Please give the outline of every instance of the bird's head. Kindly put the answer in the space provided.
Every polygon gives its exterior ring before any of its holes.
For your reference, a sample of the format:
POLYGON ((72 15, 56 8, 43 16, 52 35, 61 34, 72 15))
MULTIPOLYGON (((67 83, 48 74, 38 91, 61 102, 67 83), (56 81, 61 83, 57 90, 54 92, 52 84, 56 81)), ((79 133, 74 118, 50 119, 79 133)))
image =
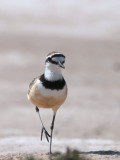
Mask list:
POLYGON ((46 58, 45 64, 48 68, 52 69, 56 69, 60 70, 61 68, 65 68, 64 64, 65 62, 65 57, 62 53, 56 52, 52 52, 48 54, 46 58))

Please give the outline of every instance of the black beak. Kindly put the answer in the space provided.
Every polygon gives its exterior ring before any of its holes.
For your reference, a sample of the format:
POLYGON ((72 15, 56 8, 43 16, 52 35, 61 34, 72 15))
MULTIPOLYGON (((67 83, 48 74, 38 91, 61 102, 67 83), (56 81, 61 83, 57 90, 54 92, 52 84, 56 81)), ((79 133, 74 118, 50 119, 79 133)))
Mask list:
POLYGON ((59 62, 59 66, 64 69, 65 69, 65 66, 59 62))

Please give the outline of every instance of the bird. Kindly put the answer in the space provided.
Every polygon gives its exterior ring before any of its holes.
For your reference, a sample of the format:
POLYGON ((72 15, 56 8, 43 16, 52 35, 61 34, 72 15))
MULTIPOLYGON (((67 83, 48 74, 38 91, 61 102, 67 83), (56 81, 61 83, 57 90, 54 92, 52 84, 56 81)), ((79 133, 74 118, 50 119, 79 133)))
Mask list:
POLYGON ((28 92, 27 96, 29 101, 30 100, 35 106, 36 112, 38 113, 41 123, 42 127, 41 134, 41 141, 44 133, 46 138, 49 143, 50 141, 50 146, 49 153, 52 154, 52 141, 54 125, 56 114, 56 113, 62 104, 63 104, 67 97, 68 89, 66 82, 62 74, 62 69, 65 69, 64 62, 65 64, 65 58, 66 58, 64 54, 60 52, 54 51, 53 51, 46 56, 45 65, 45 69, 43 74, 33 79, 34 80, 30 83, 28 92), (51 109, 52 109, 53 113, 53 116, 51 125, 50 130, 51 130, 51 134, 49 134, 45 127, 41 118, 40 112, 40 108, 51 109))

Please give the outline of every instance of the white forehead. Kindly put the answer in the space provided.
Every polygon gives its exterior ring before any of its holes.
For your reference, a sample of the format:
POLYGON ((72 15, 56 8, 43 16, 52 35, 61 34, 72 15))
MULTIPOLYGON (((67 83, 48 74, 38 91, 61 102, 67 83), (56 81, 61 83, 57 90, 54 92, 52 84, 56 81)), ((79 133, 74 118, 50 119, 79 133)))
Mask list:
POLYGON ((62 62, 66 59, 65 58, 61 56, 62 57, 53 57, 52 60, 58 62, 58 61, 62 62))

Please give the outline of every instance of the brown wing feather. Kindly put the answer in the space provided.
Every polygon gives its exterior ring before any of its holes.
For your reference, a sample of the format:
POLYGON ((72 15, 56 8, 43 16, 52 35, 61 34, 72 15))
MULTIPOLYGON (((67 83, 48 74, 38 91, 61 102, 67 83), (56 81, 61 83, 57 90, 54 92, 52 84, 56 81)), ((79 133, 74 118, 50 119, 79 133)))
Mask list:
POLYGON ((36 77, 36 79, 35 77, 29 85, 29 87, 28 94, 29 94, 31 89, 35 83, 36 81, 39 77, 36 77))

